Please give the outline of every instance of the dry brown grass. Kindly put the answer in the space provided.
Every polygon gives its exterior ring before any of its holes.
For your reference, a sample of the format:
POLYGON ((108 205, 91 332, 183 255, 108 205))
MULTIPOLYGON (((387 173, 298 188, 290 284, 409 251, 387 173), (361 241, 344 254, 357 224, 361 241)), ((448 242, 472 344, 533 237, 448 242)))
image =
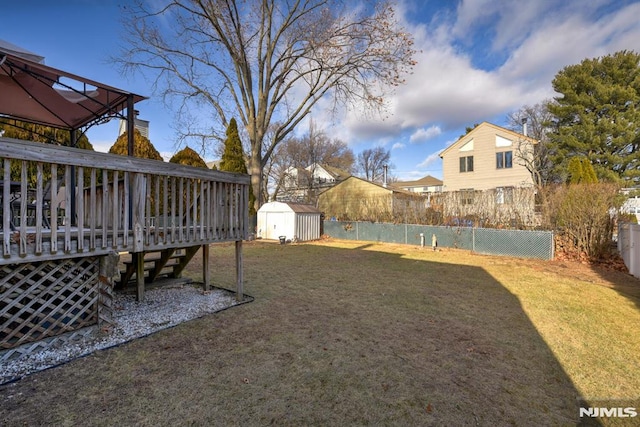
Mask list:
MULTIPOLYGON (((640 388, 640 345, 634 337, 640 325, 638 281, 620 273, 599 274, 582 265, 472 255, 463 251, 433 251, 413 247, 332 241, 288 246, 261 242, 245 244, 245 288, 255 301, 28 377, 16 383, 0 387, 0 424, 117 425, 569 425, 577 423, 579 398, 637 399, 640 388)), ((233 247, 216 245, 210 253, 216 285, 233 288, 233 247)), ((188 273, 198 280, 200 268, 194 264, 188 273)))

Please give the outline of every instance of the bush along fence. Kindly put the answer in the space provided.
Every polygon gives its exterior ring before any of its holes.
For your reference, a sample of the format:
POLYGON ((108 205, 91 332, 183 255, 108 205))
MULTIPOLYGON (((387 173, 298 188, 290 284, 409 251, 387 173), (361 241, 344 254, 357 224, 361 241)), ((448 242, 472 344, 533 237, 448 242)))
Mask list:
POLYGON ((620 223, 618 227, 618 249, 630 273, 635 277, 640 278, 640 224, 620 223))
POLYGON ((381 242, 416 245, 431 247, 433 238, 435 234, 438 247, 443 247, 464 249, 483 254, 499 255, 550 260, 554 258, 554 241, 553 232, 547 231, 531 231, 492 229, 467 227, 434 226, 402 224, 359 222, 324 221, 324 234, 338 239, 381 242))

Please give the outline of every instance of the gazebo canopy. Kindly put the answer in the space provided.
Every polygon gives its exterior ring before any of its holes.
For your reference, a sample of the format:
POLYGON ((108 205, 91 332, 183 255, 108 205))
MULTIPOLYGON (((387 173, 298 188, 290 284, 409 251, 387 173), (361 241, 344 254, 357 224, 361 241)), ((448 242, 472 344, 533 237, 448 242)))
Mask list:
POLYGON ((110 117, 124 117, 121 111, 146 98, 120 89, 44 65, 43 58, 4 41, 0 40, 0 116, 63 129, 79 129, 110 117))

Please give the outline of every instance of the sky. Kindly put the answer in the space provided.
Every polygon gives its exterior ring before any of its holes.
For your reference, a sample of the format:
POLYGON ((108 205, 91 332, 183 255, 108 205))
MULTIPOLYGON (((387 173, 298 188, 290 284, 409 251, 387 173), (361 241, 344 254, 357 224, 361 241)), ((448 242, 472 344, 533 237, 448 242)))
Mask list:
MULTIPOLYGON (((319 108, 312 115, 314 122, 330 136, 345 141, 356 154, 365 149, 380 146, 391 151, 391 174, 400 180, 414 180, 429 175, 442 179, 442 162, 438 154, 465 133, 465 128, 484 121, 505 126, 508 113, 556 96, 551 83, 555 75, 565 67, 589 58, 601 57, 622 50, 640 51, 640 1, 607 0, 406 0, 396 2, 398 20, 414 38, 417 64, 413 72, 388 100, 389 110, 385 117, 364 116, 356 110, 334 116, 319 108)), ((177 146, 175 112, 154 95, 151 81, 140 75, 125 77, 111 61, 123 48, 119 6, 128 4, 122 0, 25 0, 17 2, 1 0, 2 12, 0 38, 44 57, 47 65, 150 98, 135 105, 140 118, 150 121, 150 140, 166 159, 182 147, 177 146)), ((107 151, 118 137, 118 123, 114 121, 90 129, 87 134, 96 150, 107 151)))

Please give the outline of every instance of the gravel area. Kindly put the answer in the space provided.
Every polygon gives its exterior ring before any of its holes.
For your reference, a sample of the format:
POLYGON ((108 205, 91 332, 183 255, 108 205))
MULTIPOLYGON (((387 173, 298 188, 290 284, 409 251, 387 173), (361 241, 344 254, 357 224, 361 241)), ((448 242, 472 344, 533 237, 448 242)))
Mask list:
POLYGON ((114 323, 109 330, 97 332, 74 342, 40 351, 3 363, 0 367, 0 385, 36 372, 56 366, 86 355, 174 326, 183 322, 198 318, 239 304, 235 299, 235 293, 224 289, 214 288, 207 292, 203 291, 202 286, 192 284, 175 287, 164 287, 146 291, 144 301, 137 302, 134 295, 118 294, 114 295, 114 309, 113 313, 114 323))

